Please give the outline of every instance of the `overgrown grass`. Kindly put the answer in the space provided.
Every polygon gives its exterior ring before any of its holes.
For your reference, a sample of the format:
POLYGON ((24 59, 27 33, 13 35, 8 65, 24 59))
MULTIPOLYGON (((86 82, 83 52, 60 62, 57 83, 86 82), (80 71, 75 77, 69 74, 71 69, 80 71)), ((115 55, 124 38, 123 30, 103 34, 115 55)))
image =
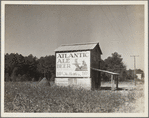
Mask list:
POLYGON ((55 86, 41 87, 35 86, 28 82, 6 82, 5 85, 5 93, 4 108, 5 112, 46 112, 59 113, 57 112, 78 113, 80 112, 85 113, 101 113, 114 112, 118 111, 127 101, 129 103, 134 101, 135 97, 135 92, 131 91, 126 91, 122 92, 118 91, 103 90, 93 91, 81 89, 74 89, 70 87, 61 87, 55 86))

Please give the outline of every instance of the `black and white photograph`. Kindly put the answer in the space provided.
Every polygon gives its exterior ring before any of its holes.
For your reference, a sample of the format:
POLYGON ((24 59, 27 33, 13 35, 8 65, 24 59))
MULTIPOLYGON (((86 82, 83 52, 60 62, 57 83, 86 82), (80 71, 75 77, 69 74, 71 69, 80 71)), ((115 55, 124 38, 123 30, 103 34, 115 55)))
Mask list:
POLYGON ((101 117, 128 117, 148 117, 148 1, 91 1, 93 2, 85 1, 2 1, 1 8, 1 92, 1 109, 2 117, 66 117, 101 117))

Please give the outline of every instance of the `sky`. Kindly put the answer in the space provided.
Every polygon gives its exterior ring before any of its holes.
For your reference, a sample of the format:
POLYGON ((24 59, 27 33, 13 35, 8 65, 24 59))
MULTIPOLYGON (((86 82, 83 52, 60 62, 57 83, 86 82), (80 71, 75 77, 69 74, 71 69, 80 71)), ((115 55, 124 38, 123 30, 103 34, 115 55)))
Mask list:
POLYGON ((133 69, 134 65, 134 61, 131 55, 139 55, 139 57, 136 57, 136 68, 144 70, 144 5, 6 5, 5 8, 5 53, 17 53, 26 56, 30 54, 39 58, 42 56, 51 55, 55 54, 54 50, 63 44, 83 43, 90 42, 99 42, 100 47, 103 53, 101 57, 103 60, 112 55, 112 53, 117 52, 122 56, 124 64, 127 66, 127 69, 133 69))

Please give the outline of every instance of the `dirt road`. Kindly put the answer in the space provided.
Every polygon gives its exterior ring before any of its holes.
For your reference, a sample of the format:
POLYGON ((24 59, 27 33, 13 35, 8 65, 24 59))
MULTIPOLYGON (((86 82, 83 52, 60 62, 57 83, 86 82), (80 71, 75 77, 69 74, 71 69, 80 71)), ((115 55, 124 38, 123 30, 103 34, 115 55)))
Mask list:
MULTIPOLYGON (((120 92, 121 94, 125 96, 126 95, 130 94, 131 95, 135 95, 133 102, 127 102, 122 106, 119 108, 115 110, 115 112, 120 113, 141 113, 145 112, 145 102, 143 101, 145 101, 144 97, 145 99, 144 94, 144 84, 140 83, 139 83, 135 86, 133 82, 120 82, 119 85, 119 89, 121 90, 117 91, 116 89, 116 92, 120 92)), ((111 87, 111 83, 109 82, 103 82, 102 84, 101 82, 101 87, 111 87)))

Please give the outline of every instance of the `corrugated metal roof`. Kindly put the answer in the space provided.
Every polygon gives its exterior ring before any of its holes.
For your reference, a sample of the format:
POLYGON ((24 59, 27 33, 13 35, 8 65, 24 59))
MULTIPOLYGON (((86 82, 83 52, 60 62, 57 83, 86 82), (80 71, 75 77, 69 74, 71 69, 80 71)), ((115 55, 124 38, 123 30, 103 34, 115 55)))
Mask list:
POLYGON ((93 42, 95 43, 89 43, 77 44, 63 45, 62 45, 55 50, 56 51, 71 51, 84 50, 90 50, 94 48, 97 44, 100 44, 96 42, 97 43, 93 42))

